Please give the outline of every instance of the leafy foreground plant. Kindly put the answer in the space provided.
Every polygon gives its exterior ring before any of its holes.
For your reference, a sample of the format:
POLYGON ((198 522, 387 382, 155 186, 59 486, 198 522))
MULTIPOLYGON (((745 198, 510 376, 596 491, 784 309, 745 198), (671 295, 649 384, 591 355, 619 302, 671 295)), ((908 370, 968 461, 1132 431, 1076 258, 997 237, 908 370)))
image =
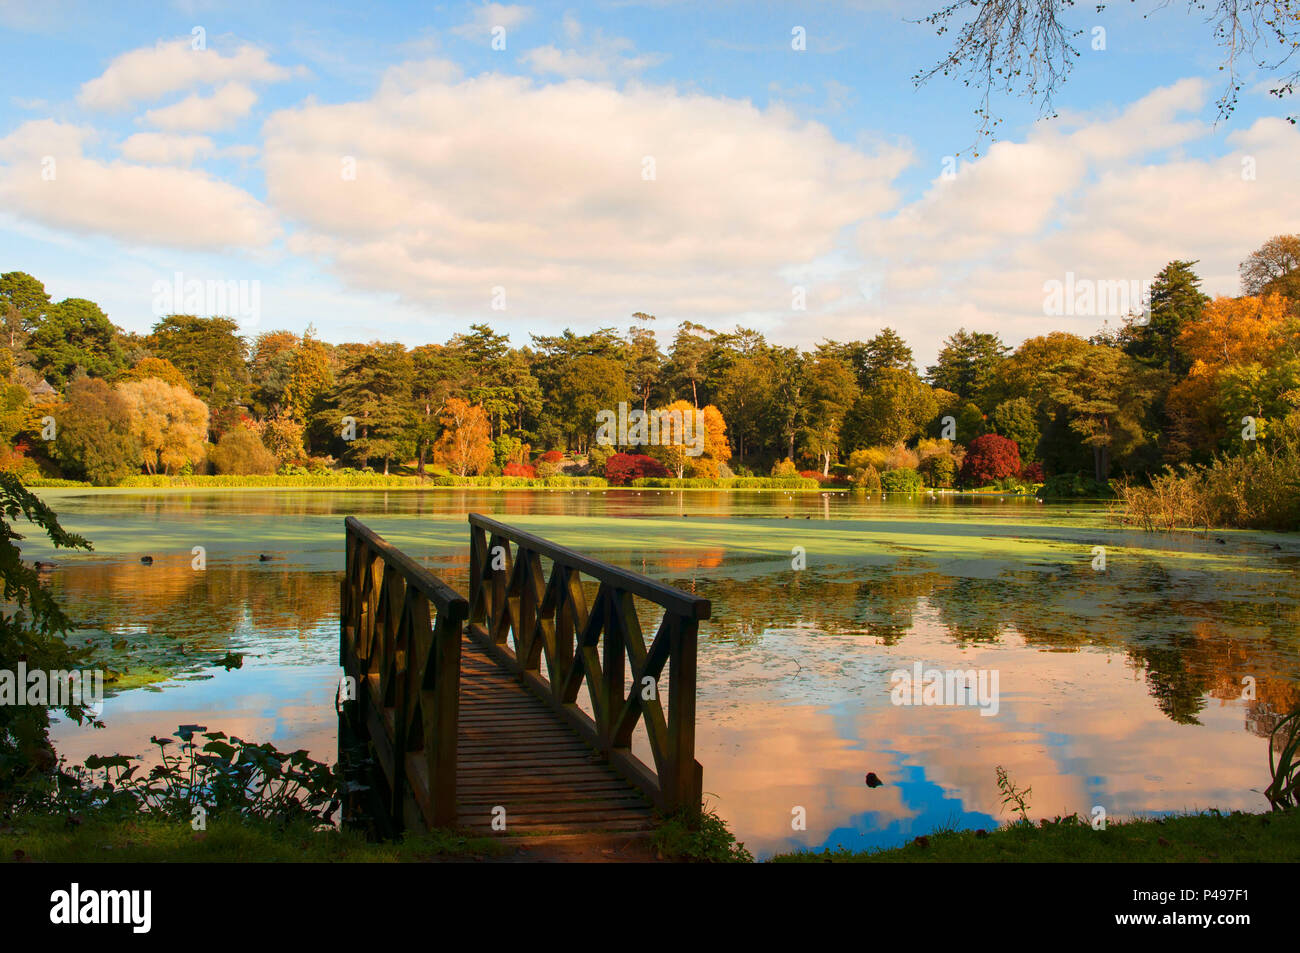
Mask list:
POLYGON ((1004 810, 1008 805, 1014 805, 1014 809, 1020 813, 1020 823, 1031 824, 1028 815, 1028 800, 1032 792, 1032 786, 1021 790, 1013 783, 1006 770, 1001 766, 996 766, 997 784, 1003 796, 1001 801, 1004 810))
MULTIPOLYGON (((63 637, 72 625, 48 590, 42 585, 36 570, 24 564, 16 541, 25 538, 10 525, 20 517, 42 529, 56 548, 92 549, 88 540, 62 530, 52 509, 24 488, 13 473, 0 472, 0 578, 3 582, 3 605, 0 609, 0 669, 15 671, 21 661, 29 671, 67 672, 78 668, 85 660, 88 652, 70 647, 63 637)), ((0 705, 0 803, 10 799, 12 787, 26 779, 53 771, 57 760, 48 738, 49 708, 39 705, 0 705)), ((79 704, 58 709, 79 724, 90 717, 87 706, 79 704)))
POLYGON ((736 838, 715 810, 706 806, 697 818, 691 818, 683 814, 675 814, 665 819, 654 835, 653 844, 666 859, 711 863, 753 863, 753 855, 736 838))
POLYGON ((142 773, 140 759, 121 755, 89 757, 84 764, 59 773, 49 784, 34 787, 18 805, 19 812, 65 816, 74 821, 87 815, 107 819, 147 818, 190 822, 228 819, 329 824, 340 804, 339 769, 311 759, 305 749, 285 754, 268 743, 259 745, 193 724, 178 727, 175 738, 151 738, 160 751, 160 763, 142 773), (206 741, 200 749, 196 734, 206 741))

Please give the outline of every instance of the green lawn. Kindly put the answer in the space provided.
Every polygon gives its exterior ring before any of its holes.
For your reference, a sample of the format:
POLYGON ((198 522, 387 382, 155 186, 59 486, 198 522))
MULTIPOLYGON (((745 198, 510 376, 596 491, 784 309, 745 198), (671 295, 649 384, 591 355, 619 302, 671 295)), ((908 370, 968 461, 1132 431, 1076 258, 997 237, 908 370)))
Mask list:
POLYGON ((782 854, 772 858, 772 862, 818 863, 823 862, 1031 862, 1300 862, 1300 810, 1270 814, 1210 813, 1108 823, 1104 830, 1094 830, 1086 823, 1067 820, 1035 826, 1021 824, 1002 827, 991 832, 959 831, 938 832, 900 848, 858 852, 846 850, 782 854))
POLYGON ((188 823, 142 818, 123 822, 89 819, 72 827, 62 818, 28 817, 0 823, 0 860, 38 862, 287 862, 374 863, 489 860, 506 852, 508 846, 499 839, 477 838, 444 831, 409 836, 395 843, 367 843, 360 834, 343 831, 314 831, 304 825, 285 828, 269 823, 210 823, 204 832, 194 832, 188 823))

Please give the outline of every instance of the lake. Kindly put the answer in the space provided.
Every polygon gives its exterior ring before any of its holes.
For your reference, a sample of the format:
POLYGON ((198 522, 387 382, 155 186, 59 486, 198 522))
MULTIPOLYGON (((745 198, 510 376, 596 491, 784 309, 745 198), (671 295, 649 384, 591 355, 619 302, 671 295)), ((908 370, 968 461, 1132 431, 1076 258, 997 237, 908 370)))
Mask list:
POLYGON ((1206 809, 1266 809, 1268 731, 1300 698, 1300 540, 1266 533, 1144 534, 1120 528, 1098 504, 1045 504, 1014 498, 867 499, 847 494, 694 491, 256 490, 97 491, 40 490, 66 527, 94 542, 94 554, 55 552, 32 532, 23 544, 25 558, 57 561, 49 583, 80 627, 75 637, 111 645, 120 679, 104 707, 101 731, 59 722, 52 731, 57 749, 75 763, 91 753, 144 753, 151 738, 188 722, 333 761, 343 518, 353 514, 466 593, 469 512, 480 512, 708 598, 714 613, 700 628, 697 747, 708 801, 758 857, 796 848, 893 846, 944 826, 989 828, 1007 820, 994 772, 999 764, 1030 795, 1030 816, 1089 815, 1100 806, 1111 818, 1206 809), (996 673, 996 712, 976 704, 895 704, 893 672, 923 670, 996 673), (217 664, 228 653, 243 654, 239 669, 217 664), (206 569, 193 569, 195 546, 205 548, 206 569), (870 771, 885 783, 871 789, 863 781, 870 771))

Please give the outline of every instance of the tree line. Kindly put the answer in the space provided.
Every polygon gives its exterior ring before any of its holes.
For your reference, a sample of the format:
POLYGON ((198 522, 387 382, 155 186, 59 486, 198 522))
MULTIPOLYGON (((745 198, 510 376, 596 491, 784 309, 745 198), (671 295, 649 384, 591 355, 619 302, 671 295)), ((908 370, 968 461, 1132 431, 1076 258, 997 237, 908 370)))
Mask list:
POLYGON ((917 469, 931 486, 961 482, 966 449, 978 446, 1002 459, 996 437, 1014 444, 1019 456, 993 476, 1082 474, 1101 482, 1117 474, 1143 477, 1171 464, 1202 463, 1264 445, 1300 404, 1300 235, 1273 237, 1242 264, 1242 295, 1209 299, 1191 260, 1170 261, 1154 278, 1148 312, 1086 338, 1056 330, 1009 347, 994 333, 958 329, 946 339, 935 363, 920 370, 906 341, 888 326, 866 340, 828 341, 808 350, 774 344, 752 329, 718 331, 687 321, 661 339, 654 316, 638 311, 628 328, 532 336, 521 346, 481 322, 445 341, 410 347, 392 342, 330 344, 307 332, 271 331, 245 338, 230 317, 173 314, 160 318, 148 334, 125 333, 91 300, 52 301, 39 279, 17 270, 0 275, 0 381, 0 470, 112 483, 134 473, 266 473, 297 467, 489 473, 543 473, 580 466, 600 475, 615 450, 637 455, 645 448, 604 446, 595 440, 599 414, 623 403, 646 412, 700 409, 708 423, 705 453, 697 457, 651 450, 673 477, 713 477, 807 470, 826 478, 871 480, 871 473, 917 469))

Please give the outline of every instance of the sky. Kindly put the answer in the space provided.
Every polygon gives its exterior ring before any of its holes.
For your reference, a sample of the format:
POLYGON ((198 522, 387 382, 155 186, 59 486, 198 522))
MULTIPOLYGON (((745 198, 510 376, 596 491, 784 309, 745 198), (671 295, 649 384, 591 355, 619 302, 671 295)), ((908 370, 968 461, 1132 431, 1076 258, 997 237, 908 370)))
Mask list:
POLYGON ((246 334, 310 327, 325 341, 442 342, 482 321, 524 346, 531 335, 630 326, 633 312, 649 312, 665 344, 681 321, 758 330, 774 343, 812 347, 824 339, 863 340, 891 326, 911 344, 923 368, 957 327, 997 333, 1008 345, 1056 329, 1087 335, 1123 320, 1116 303, 1049 313, 1050 283, 1147 282, 1168 260, 1196 260, 1208 294, 1238 294, 1238 263, 1272 235, 1300 231, 1300 128, 1284 121, 1297 105, 1267 96, 1268 72, 1243 72, 1240 107, 1227 122, 1216 120, 1223 79, 1209 26, 1180 5, 1149 0, 1071 11, 1081 55, 1048 120, 1034 102, 999 97, 1000 138, 976 158, 978 94, 954 78, 912 83, 946 48, 922 18, 938 1, 858 0, 804 4, 614 0, 589 3, 157 3, 0 0, 0 271, 29 271, 55 298, 91 298, 123 329, 144 333, 166 312, 231 313, 246 334))

